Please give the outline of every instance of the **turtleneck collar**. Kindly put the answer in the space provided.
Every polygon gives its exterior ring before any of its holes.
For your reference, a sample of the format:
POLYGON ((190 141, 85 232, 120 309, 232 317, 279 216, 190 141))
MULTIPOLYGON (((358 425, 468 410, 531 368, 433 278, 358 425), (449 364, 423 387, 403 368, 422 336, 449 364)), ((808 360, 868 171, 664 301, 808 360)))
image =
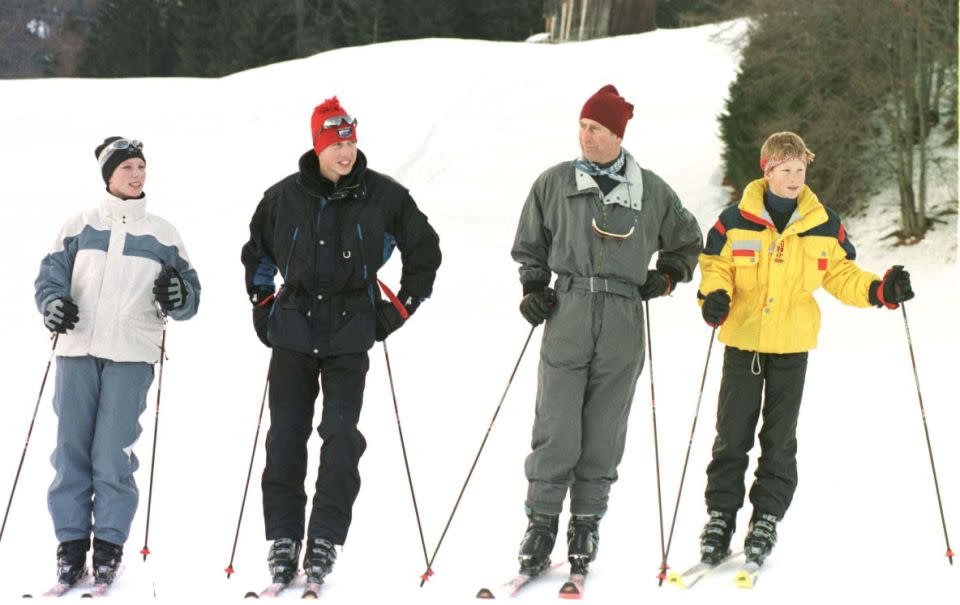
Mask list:
POLYGON ((112 223, 117 222, 128 223, 142 219, 146 216, 146 198, 145 194, 138 198, 124 200, 109 193, 107 193, 100 206, 100 213, 105 222, 112 223))
POLYGON ((764 201, 766 206, 770 209, 780 212, 791 212, 797 208, 797 199, 793 198, 786 198, 778 196, 768 189, 764 193, 764 201))
POLYGON ((367 163, 365 155, 358 149, 357 154, 357 159, 350 173, 341 177, 338 182, 334 183, 321 175, 316 153, 311 149, 303 154, 299 160, 299 183, 312 194, 322 196, 329 199, 337 196, 333 195, 339 191, 349 191, 361 182, 367 169, 367 163))

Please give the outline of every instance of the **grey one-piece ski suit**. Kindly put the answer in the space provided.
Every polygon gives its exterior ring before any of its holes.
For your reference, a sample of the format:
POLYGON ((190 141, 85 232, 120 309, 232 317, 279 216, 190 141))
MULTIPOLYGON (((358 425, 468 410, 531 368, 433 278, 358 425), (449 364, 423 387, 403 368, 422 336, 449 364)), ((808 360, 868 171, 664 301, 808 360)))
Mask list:
POLYGON ((592 176, 576 168, 573 161, 562 162, 539 175, 524 205, 512 251, 513 258, 520 263, 520 279, 523 285, 549 282, 556 273, 557 304, 545 327, 541 348, 532 450, 524 465, 529 484, 526 507, 539 513, 559 514, 569 487, 571 514, 588 515, 605 513, 611 484, 617 479, 617 467, 623 455, 629 411, 644 359, 644 324, 640 287, 644 284, 653 253, 658 252, 657 269, 668 269, 682 281, 690 281, 702 246, 702 233, 693 215, 684 208, 675 192, 657 175, 643 168, 626 152, 626 183, 619 183, 605 197, 592 176))

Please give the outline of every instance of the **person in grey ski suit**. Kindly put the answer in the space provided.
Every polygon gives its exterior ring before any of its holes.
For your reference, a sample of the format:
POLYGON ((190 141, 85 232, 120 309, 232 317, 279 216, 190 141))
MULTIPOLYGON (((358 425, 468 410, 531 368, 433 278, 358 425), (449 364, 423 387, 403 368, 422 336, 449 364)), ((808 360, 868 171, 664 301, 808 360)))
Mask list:
POLYGON ((523 208, 511 254, 517 262, 524 295, 519 310, 534 327, 546 320, 541 348, 532 449, 524 464, 529 486, 525 505, 530 524, 520 547, 521 573, 535 575, 548 567, 564 499, 569 489, 571 518, 568 533, 568 556, 575 571, 586 572, 587 564, 596 557, 599 519, 607 509, 608 495, 624 450, 628 414, 644 359, 643 301, 671 293, 677 283, 690 281, 702 246, 701 229, 671 188, 657 175, 643 167, 621 146, 625 128, 634 108, 609 84, 588 99, 580 115, 581 158, 551 167, 536 179, 523 208), (656 269, 648 269, 653 253, 658 253, 656 269), (558 274, 553 288, 549 287, 553 273, 558 274))
POLYGON ((146 165, 140 141, 110 136, 94 150, 107 188, 99 206, 75 215, 63 226, 49 253, 43 258, 35 285, 35 299, 47 328, 56 334, 57 365, 53 405, 58 418, 56 448, 51 458, 56 474, 48 492, 48 505, 58 542, 58 581, 70 586, 83 577, 92 533, 94 571, 96 582, 110 584, 117 569, 138 503, 138 491, 133 477, 139 463, 131 448, 142 431, 138 420, 146 405, 146 396, 154 377, 154 365, 160 358, 165 315, 177 320, 188 320, 197 313, 201 285, 178 233, 168 221, 146 212, 145 180, 146 165))

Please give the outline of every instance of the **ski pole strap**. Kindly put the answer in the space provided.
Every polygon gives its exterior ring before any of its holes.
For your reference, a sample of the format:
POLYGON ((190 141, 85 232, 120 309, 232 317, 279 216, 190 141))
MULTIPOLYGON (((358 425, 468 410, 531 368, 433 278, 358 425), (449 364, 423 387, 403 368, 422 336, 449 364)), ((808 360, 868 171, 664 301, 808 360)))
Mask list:
POLYGON ((378 278, 377 283, 383 292, 398 312, 403 320, 406 321, 409 317, 409 312, 395 294, 378 278))

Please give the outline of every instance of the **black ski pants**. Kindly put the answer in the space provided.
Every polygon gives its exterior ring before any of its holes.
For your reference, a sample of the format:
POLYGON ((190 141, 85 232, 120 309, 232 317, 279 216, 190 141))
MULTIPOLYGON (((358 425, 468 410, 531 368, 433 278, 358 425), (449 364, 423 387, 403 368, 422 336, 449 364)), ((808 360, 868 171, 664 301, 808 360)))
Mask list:
POLYGON ((742 507, 745 494, 744 476, 749 462, 748 454, 753 446, 757 423, 762 413, 763 420, 759 434, 761 453, 749 497, 755 512, 770 514, 782 518, 791 503, 798 481, 796 460, 797 446, 796 432, 807 364, 807 353, 777 354, 761 354, 726 346, 718 404, 716 428, 717 433, 707 471, 706 506, 710 510, 734 513, 742 507))
POLYGON ((366 352, 321 358, 274 347, 270 367, 269 403, 271 423, 266 440, 266 463, 262 478, 263 504, 266 538, 272 540, 284 537, 299 540, 303 539, 306 496, 304 486, 307 470, 307 442, 312 431, 315 403, 322 384, 322 417, 317 431, 323 441, 312 509, 307 530, 307 538, 325 538, 336 544, 344 544, 352 517, 352 507, 360 489, 359 460, 366 448, 366 441, 357 428, 369 362, 366 352))

